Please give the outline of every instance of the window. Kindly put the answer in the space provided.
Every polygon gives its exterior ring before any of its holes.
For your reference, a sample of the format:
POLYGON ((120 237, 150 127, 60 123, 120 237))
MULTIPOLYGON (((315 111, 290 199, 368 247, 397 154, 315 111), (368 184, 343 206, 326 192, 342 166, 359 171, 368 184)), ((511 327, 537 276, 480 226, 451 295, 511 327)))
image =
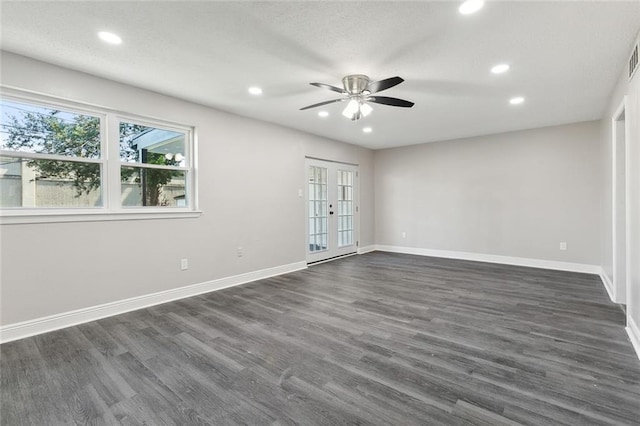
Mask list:
POLYGON ((123 207, 160 206, 185 207, 188 203, 186 191, 187 173, 185 152, 187 135, 183 132, 174 131, 125 122, 119 122, 119 151, 122 164, 120 168, 121 184, 121 202, 123 207))
POLYGON ((18 102, 2 100, 1 132, 0 145, 2 152, 0 159, 0 188, 3 194, 0 200, 0 208, 24 207, 30 208, 49 207, 99 207, 103 205, 102 188, 103 162, 102 158, 101 117, 61 109, 18 102))
MULTIPOLYGON (((2 93, 0 121, 0 205, 3 223, 13 223, 6 218, 37 217, 46 219, 29 221, 51 221, 45 217, 77 216, 86 214, 102 220, 115 215, 122 218, 129 214, 138 215, 142 213, 170 217, 169 213, 183 217, 184 213, 195 212, 193 152, 193 129, 181 126, 60 102, 46 98, 25 97, 2 93)), ((75 219, 68 217, 64 221, 75 219)))

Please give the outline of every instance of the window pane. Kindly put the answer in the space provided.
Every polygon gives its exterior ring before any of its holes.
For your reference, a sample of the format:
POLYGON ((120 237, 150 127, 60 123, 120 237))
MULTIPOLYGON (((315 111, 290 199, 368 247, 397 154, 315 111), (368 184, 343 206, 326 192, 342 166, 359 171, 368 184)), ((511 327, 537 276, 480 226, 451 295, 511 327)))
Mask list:
POLYGON ((130 123, 120 122, 120 157, 121 161, 131 163, 139 163, 174 166, 179 166, 183 167, 186 165, 185 150, 185 144, 186 136, 184 133, 130 123))
POLYGON ((341 171, 342 175, 342 185, 337 186, 339 196, 338 207, 338 229, 341 231, 338 243, 340 247, 351 245, 353 244, 353 172, 349 171, 341 171))
POLYGON ((309 185, 309 190, 308 192, 309 196, 309 200, 315 200, 315 194, 314 189, 315 191, 315 185, 311 183, 309 185))
POLYGON ((123 166, 121 169, 121 199, 123 207, 145 206, 164 207, 186 207, 188 204, 186 197, 186 172, 167 169, 152 169, 137 167, 129 167, 123 166))
POLYGON ((96 159, 100 157, 100 118, 61 110, 2 99, 0 103, 1 108, 0 125, 0 148, 10 151, 49 154, 96 159))
POLYGON ((83 163, 68 161, 26 159, 17 157, 0 157, 0 207, 4 208, 13 207, 50 207, 54 208, 73 207, 97 207, 102 206, 101 185, 101 169, 100 164, 92 163, 83 163))
POLYGON ((352 245, 353 243, 353 231, 345 231, 344 235, 344 239, 343 244, 346 245, 352 245))

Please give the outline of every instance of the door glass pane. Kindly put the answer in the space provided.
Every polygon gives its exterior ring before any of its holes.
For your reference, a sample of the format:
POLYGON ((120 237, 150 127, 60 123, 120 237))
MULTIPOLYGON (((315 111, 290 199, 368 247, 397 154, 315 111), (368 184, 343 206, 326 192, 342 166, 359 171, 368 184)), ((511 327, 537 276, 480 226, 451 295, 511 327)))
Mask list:
POLYGON ((315 195, 314 188, 315 188, 313 184, 309 184, 308 193, 309 197, 309 201, 311 201, 315 200, 315 195))
POLYGON ((349 246, 354 244, 353 215, 353 171, 348 171, 338 170, 338 186, 337 184, 338 200, 338 228, 339 232, 338 237, 338 243, 339 247, 349 246))
POLYGON ((322 167, 313 166, 309 166, 308 170, 309 188, 309 229, 308 234, 309 248, 309 252, 315 252, 327 250, 327 234, 328 230, 327 203, 327 169, 322 167))

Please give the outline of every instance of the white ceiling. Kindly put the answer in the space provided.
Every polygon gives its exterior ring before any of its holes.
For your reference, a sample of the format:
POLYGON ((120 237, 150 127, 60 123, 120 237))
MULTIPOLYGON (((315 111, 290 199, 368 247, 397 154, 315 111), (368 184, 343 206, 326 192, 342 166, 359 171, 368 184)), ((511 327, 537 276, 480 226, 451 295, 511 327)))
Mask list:
POLYGON ((283 1, 279 2, 55 1, 2 1, 1 40, 2 49, 246 116, 275 123, 322 136, 375 149, 596 119, 601 118, 614 86, 623 69, 640 22, 640 1, 489 2, 477 14, 465 16, 458 13, 459 2, 381 2, 283 1), (412 110, 373 104, 373 114, 355 123, 341 116, 344 102, 326 106, 331 116, 319 119, 317 109, 298 111, 301 107, 341 96, 308 84, 318 82, 341 86, 342 76, 360 72, 376 80, 398 75, 407 81, 380 94, 415 101, 412 110), (113 31, 124 39, 120 46, 106 45, 95 36, 99 30, 113 31), (505 75, 490 74, 491 65, 508 62, 512 69, 505 75), (527 102, 517 107, 508 104, 509 97, 522 94, 527 102), (265 93, 258 98, 247 94, 248 86, 261 86, 265 93), (364 126, 371 126, 374 132, 363 134, 364 126))

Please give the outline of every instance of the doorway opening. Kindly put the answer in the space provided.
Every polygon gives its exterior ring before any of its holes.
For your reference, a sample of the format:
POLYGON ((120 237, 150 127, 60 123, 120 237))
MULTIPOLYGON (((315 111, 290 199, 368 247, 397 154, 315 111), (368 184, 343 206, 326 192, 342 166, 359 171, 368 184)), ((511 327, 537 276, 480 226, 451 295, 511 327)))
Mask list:
POLYGON ((628 199, 629 178, 628 173, 628 135, 627 122, 625 118, 626 106, 626 96, 614 114, 612 120, 612 205, 612 225, 613 281, 612 296, 614 303, 625 304, 628 291, 628 279, 630 271, 628 231, 629 216, 628 199))
POLYGON ((358 184, 358 165, 306 158, 306 259, 308 264, 316 263, 357 253, 359 229, 358 184))

